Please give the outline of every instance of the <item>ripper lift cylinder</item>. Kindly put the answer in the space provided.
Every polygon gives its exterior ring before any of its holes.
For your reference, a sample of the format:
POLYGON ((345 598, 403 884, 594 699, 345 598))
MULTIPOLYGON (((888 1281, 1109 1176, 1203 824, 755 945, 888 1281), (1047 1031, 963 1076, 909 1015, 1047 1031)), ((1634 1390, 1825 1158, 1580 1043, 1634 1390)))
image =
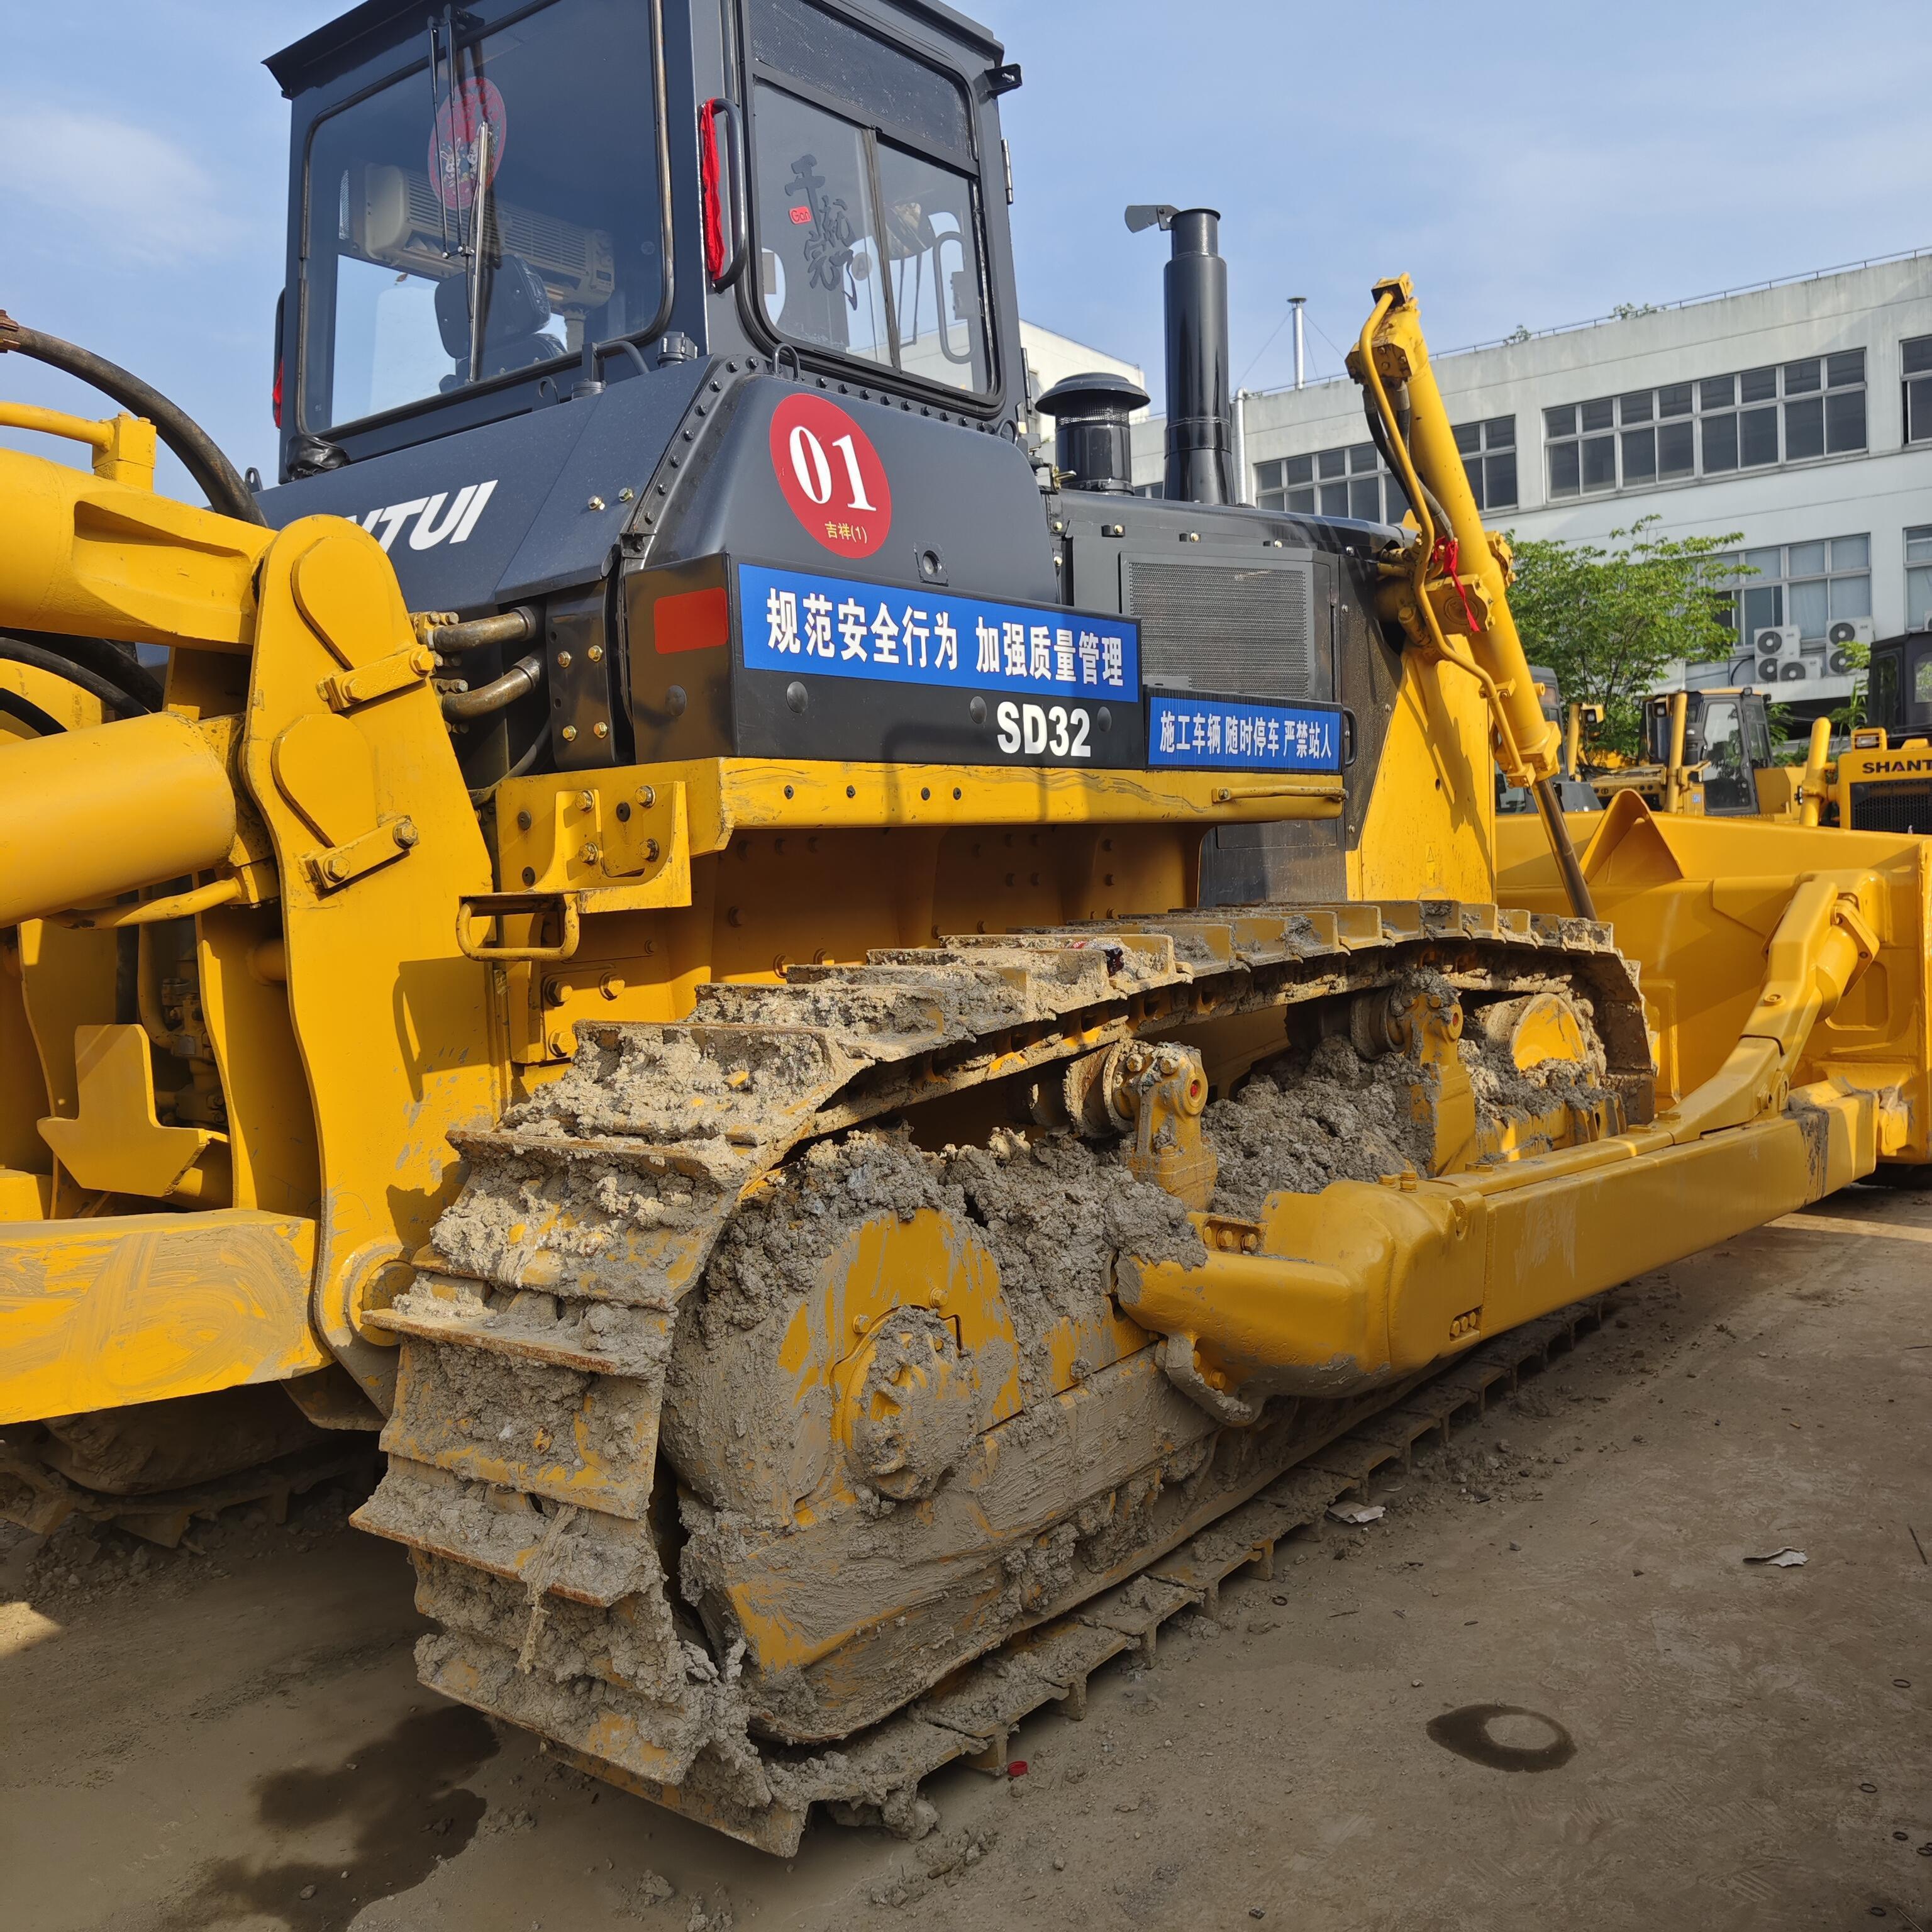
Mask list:
POLYGON ((227 857, 235 838, 237 804, 224 764, 193 723, 166 712, 16 742, 0 751, 0 927, 86 905, 215 866, 227 857))

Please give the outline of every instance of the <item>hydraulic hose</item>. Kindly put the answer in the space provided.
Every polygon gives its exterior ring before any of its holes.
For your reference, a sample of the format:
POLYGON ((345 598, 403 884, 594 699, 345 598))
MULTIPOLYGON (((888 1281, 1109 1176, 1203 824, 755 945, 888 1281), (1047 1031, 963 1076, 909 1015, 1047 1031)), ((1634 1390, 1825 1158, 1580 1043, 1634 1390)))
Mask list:
POLYGON ((40 736, 46 736, 62 733, 66 728, 49 713, 19 694, 0 687, 0 715, 11 717, 40 736))
POLYGON ((91 670, 120 687, 148 711, 160 709, 164 700, 163 682, 127 648, 98 637, 55 632, 17 629, 6 634, 91 670))
POLYGON ((159 392, 112 362, 58 338, 28 328, 0 312, 0 352, 15 350, 91 384, 128 411, 152 422, 160 440, 177 455, 215 512, 265 527, 266 520, 248 485, 212 439, 182 410, 159 392))
POLYGON ((116 682, 58 652, 14 635, 0 634, 0 658, 25 664, 74 683, 117 712, 128 715, 144 714, 158 708, 145 702, 116 682))
POLYGON ((518 661, 508 670, 486 685, 472 690, 445 694, 441 704, 445 719, 460 722, 472 720, 493 714, 539 688, 542 681, 543 666, 542 658, 532 653, 518 661))
POLYGON ((502 784, 524 776, 532 768, 548 741, 548 731, 541 727, 527 748, 502 776, 484 786, 471 789, 470 794, 472 804, 480 808, 487 803, 502 784))
MULTIPOLYGON (((1364 387, 1363 392, 1364 411, 1372 440, 1385 466, 1388 468, 1407 497, 1410 494, 1404 466, 1398 464, 1390 451, 1388 436, 1372 394, 1364 387)), ((1414 475, 1423 497, 1423 503, 1410 502, 1420 527, 1424 524, 1424 505, 1438 531, 1450 528, 1450 515, 1417 470, 1414 475)), ((1396 431, 1406 452, 1408 448, 1407 385, 1396 384, 1390 399, 1396 412, 1396 431)))

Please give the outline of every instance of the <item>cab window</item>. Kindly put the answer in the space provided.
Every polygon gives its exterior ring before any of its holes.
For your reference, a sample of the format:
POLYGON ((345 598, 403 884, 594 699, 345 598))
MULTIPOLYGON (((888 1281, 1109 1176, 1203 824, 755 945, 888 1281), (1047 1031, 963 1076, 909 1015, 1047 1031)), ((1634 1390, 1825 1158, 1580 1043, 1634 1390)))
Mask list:
POLYGON ((464 41, 452 49, 433 16, 413 69, 317 124, 309 147, 302 422, 311 430, 329 428, 579 355, 586 337, 600 342, 650 327, 658 308, 664 278, 655 126, 638 106, 652 95, 647 10, 622 0, 554 0, 501 28, 464 41))
POLYGON ((1915 706, 1932 704, 1932 649, 1922 649, 1916 654, 1913 666, 1912 701, 1915 706))
POLYGON ((1894 652, 1874 654, 1870 662, 1866 713, 1870 723, 1897 730, 1903 722, 1899 715, 1899 655, 1894 652))
POLYGON ((750 14, 754 77, 752 118, 758 298, 767 322, 780 337, 976 395, 992 388, 980 218, 966 100, 957 82, 802 0, 754 0, 750 14))
POLYGON ((1711 698, 1705 703, 1702 723, 1702 753, 1706 763, 1705 797, 1706 813, 1754 810, 1755 794, 1738 702, 1732 698, 1711 698))

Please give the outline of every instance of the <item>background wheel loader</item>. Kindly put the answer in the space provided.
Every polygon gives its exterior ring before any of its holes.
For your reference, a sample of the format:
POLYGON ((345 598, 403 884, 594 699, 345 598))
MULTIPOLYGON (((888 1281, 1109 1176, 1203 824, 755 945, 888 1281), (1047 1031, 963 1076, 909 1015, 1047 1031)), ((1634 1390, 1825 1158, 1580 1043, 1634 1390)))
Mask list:
POLYGON ((256 499, 166 402, 81 352, 10 325, 0 344, 88 373, 124 410, 100 423, 9 409, 3 418, 86 445, 93 469, 0 452, 0 618, 10 695, 0 722, 0 1427, 8 1510, 43 1527, 74 1511, 169 1523, 379 1438, 386 1472, 358 1520, 414 1553, 427 1684, 544 1737, 580 1766, 773 1851, 794 1847, 813 1806, 916 1834, 932 1821, 920 1782, 952 1759, 996 1763, 1009 1727, 1272 1548, 1324 1445, 1365 1425, 1404 1441, 1585 1297, 1893 1164, 1928 1160, 1926 843, 1896 835, 1661 817, 1619 797, 1576 848, 1551 789, 1558 751, 1508 615, 1507 546, 1481 528, 1403 278, 1382 281, 1349 364, 1416 530, 1259 512, 1231 503, 1224 271, 1211 210, 1130 210, 1168 234, 1166 500, 1125 494, 1127 402, 1109 378, 1061 388, 1052 465, 1027 453, 998 100, 1021 77, 994 40, 956 14, 880 0, 390 6, 377 0, 273 58, 293 110, 288 285, 276 353, 284 482, 256 499), (211 508, 152 493, 154 429, 188 460, 211 508), (121 647, 166 648, 159 694, 121 647), (1498 818, 1493 769, 1539 809, 1498 818))

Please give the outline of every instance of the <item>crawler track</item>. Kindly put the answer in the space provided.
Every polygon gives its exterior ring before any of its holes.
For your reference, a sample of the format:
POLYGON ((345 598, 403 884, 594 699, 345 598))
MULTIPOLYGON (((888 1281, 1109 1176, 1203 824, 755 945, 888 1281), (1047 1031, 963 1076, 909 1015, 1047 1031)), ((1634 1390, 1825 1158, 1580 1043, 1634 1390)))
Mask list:
MULTIPOLYGON (((442 1626, 418 1647, 423 1681, 446 1694, 538 1732, 586 1769, 775 1852, 795 1848, 812 1804, 916 1834, 932 1822, 919 1784, 955 1758, 995 1766, 1011 1726, 1045 1702, 1079 1702, 1088 1674, 1271 1550, 1274 1541, 1592 1316, 1587 1306, 1485 1341, 1436 1375, 1352 1402, 1277 1403, 1250 1430, 1197 1429, 1186 1456, 1149 1455, 1134 1539, 1056 1580, 903 1681, 902 1707, 824 1747, 787 1742, 740 1672, 741 1645, 718 1652, 666 1585, 674 1490, 658 1465, 658 1426, 674 1328, 731 1216, 807 1144, 1048 1069, 1126 1037, 1181 1034, 1204 1023, 1348 997, 1424 968, 1478 994, 1560 986, 1588 1004, 1627 1114, 1646 1117, 1648 1052, 1634 980, 1601 927, 1439 902, 1198 913, 874 953, 864 966, 794 968, 785 985, 706 986, 688 1023, 588 1031, 572 1069, 496 1131, 466 1143, 470 1174, 407 1295, 379 1320, 402 1344, 397 1407, 383 1437, 389 1472, 356 1521, 412 1548, 422 1608, 442 1626)), ((985 1552, 1022 1574, 1034 1544, 1071 1545, 1072 1508, 1112 1496, 1068 1496, 1051 1528, 985 1552)), ((1093 1394, 1087 1385, 1040 1402, 1050 1426, 1093 1394)))

